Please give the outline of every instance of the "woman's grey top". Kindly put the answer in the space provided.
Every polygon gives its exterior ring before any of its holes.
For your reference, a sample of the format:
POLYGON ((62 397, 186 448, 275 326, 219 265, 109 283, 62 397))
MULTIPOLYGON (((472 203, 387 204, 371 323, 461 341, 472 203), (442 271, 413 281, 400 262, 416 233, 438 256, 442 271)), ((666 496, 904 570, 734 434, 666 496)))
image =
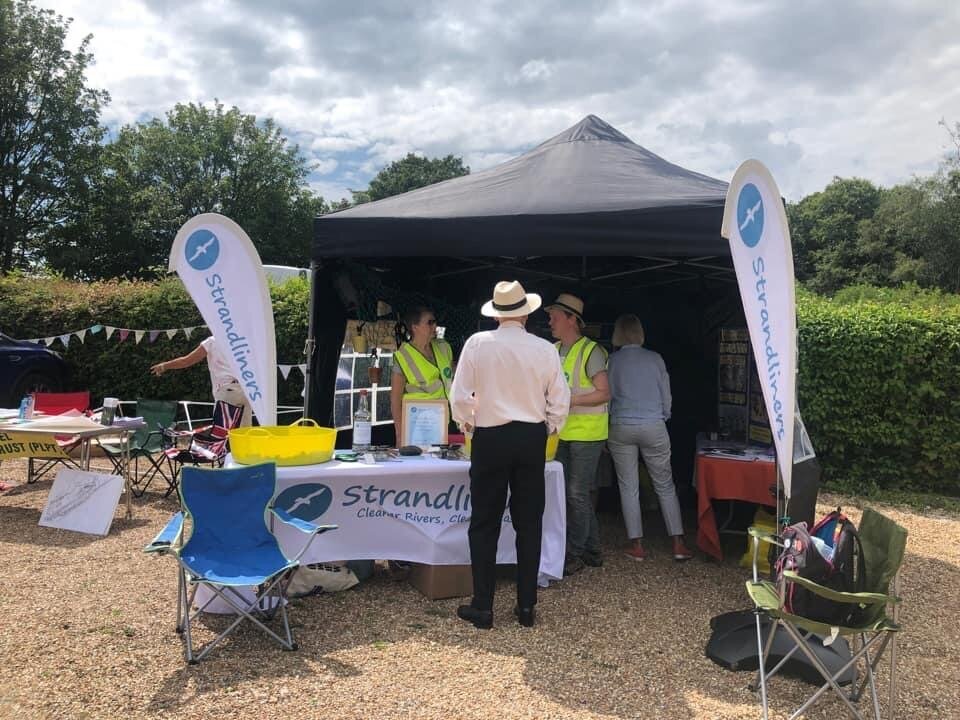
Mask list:
POLYGON ((639 345, 626 345, 609 356, 608 376, 611 395, 609 420, 610 424, 633 425, 642 425, 670 419, 672 401, 668 374, 662 357, 657 353, 646 349, 639 345))

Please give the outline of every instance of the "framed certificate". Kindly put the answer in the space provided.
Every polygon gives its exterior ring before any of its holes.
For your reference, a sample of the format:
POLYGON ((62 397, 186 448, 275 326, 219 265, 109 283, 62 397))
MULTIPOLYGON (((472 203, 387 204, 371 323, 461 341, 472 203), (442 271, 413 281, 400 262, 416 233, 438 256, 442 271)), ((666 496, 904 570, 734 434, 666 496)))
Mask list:
POLYGON ((412 445, 422 447, 448 444, 449 407, 447 399, 409 400, 404 398, 402 406, 402 428, 403 436, 400 445, 412 445))

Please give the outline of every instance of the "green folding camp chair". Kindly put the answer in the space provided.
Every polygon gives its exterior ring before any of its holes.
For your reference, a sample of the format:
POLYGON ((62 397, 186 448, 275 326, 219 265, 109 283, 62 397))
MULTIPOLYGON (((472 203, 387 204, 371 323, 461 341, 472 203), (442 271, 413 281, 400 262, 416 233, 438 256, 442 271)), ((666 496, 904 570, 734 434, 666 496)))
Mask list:
MULTIPOLYGON (((176 477, 167 465, 166 458, 163 454, 163 431, 173 425, 176 417, 177 409, 177 401, 165 401, 138 399, 136 403, 136 415, 142 417, 145 423, 145 427, 134 432, 130 440, 130 460, 134 463, 132 487, 134 496, 141 497, 157 474, 166 481, 168 486, 165 496, 169 496, 176 488, 176 477), (139 467, 141 458, 146 464, 144 475, 140 476, 139 467)), ((104 441, 99 444, 104 453, 111 461, 114 467, 114 471, 123 474, 123 448, 119 442, 104 441)))
POLYGON ((767 683, 799 649, 823 676, 825 683, 791 716, 791 720, 800 716, 829 689, 833 689, 844 703, 851 716, 860 720, 864 717, 856 704, 869 686, 874 718, 880 720, 881 712, 875 677, 875 671, 886 649, 890 649, 888 718, 894 718, 896 706, 896 634, 901 628, 898 619, 899 570, 905 553, 907 531, 880 513, 868 508, 864 510, 859 529, 866 582, 864 592, 852 593, 834 591, 785 570, 780 584, 759 580, 758 562, 761 542, 778 543, 777 538, 766 531, 750 528, 753 544, 753 579, 746 583, 747 592, 755 604, 759 667, 756 685, 760 692, 760 701, 764 720, 768 717, 767 683), (796 583, 831 602, 857 604, 861 609, 854 627, 836 627, 785 612, 784 603, 788 583, 796 583), (831 673, 806 643, 810 634, 831 637, 843 636, 851 643, 851 659, 835 673, 831 673), (797 645, 768 672, 765 666, 778 627, 783 627, 797 645), (862 680, 855 679, 845 691, 837 680, 851 668, 863 673, 862 680), (766 642, 761 638, 761 614, 767 614, 771 620, 766 642), (893 582, 893 594, 888 593, 893 582))

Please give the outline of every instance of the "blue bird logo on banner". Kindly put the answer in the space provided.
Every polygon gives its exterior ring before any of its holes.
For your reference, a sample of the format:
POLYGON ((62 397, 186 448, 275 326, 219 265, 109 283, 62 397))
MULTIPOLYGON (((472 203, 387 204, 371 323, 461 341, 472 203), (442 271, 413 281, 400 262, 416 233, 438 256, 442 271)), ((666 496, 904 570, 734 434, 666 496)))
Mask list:
POLYGON ((285 510, 295 517, 308 521, 313 521, 322 516, 330 507, 333 497, 332 491, 328 486, 318 483, 306 483, 292 486, 281 492, 276 498, 275 505, 280 508, 285 510))
POLYGON ((185 245, 185 254, 188 264, 194 269, 200 271, 209 269, 216 261, 219 255, 219 242, 216 236, 208 230, 200 229, 191 234, 185 245))
POLYGON ((747 183, 742 189, 738 198, 737 209, 738 226, 741 238, 746 246, 753 248, 758 244, 762 236, 764 223, 764 213, 762 197, 757 187, 751 183, 747 183))

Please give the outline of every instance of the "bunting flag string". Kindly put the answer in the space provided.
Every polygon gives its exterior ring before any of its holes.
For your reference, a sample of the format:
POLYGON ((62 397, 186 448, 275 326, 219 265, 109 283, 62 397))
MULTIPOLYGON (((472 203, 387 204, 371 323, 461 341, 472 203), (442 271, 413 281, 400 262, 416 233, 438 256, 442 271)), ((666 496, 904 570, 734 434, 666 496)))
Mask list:
POLYGON ((287 380, 292 370, 297 369, 305 379, 307 364, 278 364, 278 368, 284 380, 287 380))
POLYGON ((132 332, 137 344, 146 336, 151 344, 162 335, 171 340, 181 333, 189 339, 194 331, 208 326, 204 325, 165 329, 139 329, 119 328, 98 323, 89 327, 45 337, 28 339, 27 342, 51 347, 55 342, 60 342, 66 349, 74 337, 83 344, 87 338, 87 334, 94 335, 104 332, 106 340, 110 340, 116 332, 120 331, 119 341, 124 341, 132 332))
MULTIPOLYGON (((41 338, 33 338, 25 341, 49 347, 59 341, 64 348, 68 348, 70 343, 75 338, 84 344, 88 334, 92 336, 102 332, 108 341, 116 335, 119 342, 124 342, 132 333, 135 344, 139 344, 146 336, 149 343, 153 343, 162 335, 171 340, 181 333, 189 339, 194 331, 208 327, 203 325, 164 329, 138 329, 122 328, 97 323, 89 327, 41 338)), ((285 363, 277 365, 279 371, 284 380, 288 380, 291 373, 295 368, 305 378, 307 364, 285 363)))

